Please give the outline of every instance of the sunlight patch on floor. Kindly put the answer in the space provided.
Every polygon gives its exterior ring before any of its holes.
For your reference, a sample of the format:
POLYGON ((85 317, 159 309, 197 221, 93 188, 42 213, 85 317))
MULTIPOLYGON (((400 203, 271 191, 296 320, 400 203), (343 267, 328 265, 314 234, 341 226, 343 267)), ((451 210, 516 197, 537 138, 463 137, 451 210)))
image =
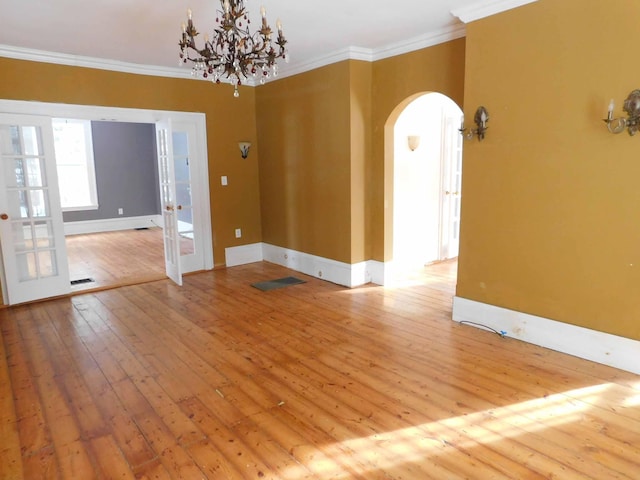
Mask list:
POLYGON ((623 404, 624 407, 636 407, 640 406, 640 394, 639 394, 625 400, 623 404))
MULTIPOLYGON (((373 471, 389 469, 414 462, 424 462, 425 458, 454 453, 458 449, 468 449, 478 445, 494 443, 582 420, 583 413, 594 407, 600 397, 612 385, 607 383, 556 394, 523 402, 397 430, 349 440, 334 444, 322 449, 322 453, 317 459, 311 458, 307 465, 313 473, 336 479, 350 478, 351 473, 344 471, 332 460, 346 457, 349 465, 357 465, 363 468, 356 473, 363 474, 373 471)), ((628 400, 635 402, 638 398, 634 396, 628 400)))

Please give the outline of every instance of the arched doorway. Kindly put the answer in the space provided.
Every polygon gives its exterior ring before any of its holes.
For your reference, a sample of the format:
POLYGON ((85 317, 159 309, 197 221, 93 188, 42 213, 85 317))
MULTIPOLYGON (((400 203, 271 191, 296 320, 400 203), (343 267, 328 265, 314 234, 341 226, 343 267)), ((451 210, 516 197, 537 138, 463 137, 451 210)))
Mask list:
POLYGON ((427 93, 415 97, 401 109, 393 125, 393 186, 392 257, 393 271, 397 274, 421 268, 426 264, 457 257, 458 250, 462 155, 462 138, 458 131, 463 113, 455 102, 446 96, 438 93, 427 93))

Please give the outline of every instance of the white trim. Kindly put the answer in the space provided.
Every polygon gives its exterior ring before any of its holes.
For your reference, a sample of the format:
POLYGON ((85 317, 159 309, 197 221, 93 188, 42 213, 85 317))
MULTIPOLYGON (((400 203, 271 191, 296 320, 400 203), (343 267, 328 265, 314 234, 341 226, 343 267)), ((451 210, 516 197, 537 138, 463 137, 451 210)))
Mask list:
POLYGON ((384 276, 382 263, 371 260, 354 264, 349 264, 265 243, 257 243, 225 248, 226 266, 231 267, 265 260, 314 277, 351 288, 372 282, 377 283, 382 281, 384 276))
POLYGON ((162 215, 152 215, 150 216, 127 217, 117 218, 84 221, 64 222, 64 232, 65 236, 70 235, 96 233, 112 231, 125 230, 140 228, 162 227, 162 215))
POLYGON ((506 331, 506 336, 585 359, 634 373, 640 374, 640 341, 614 335, 503 308, 455 296, 453 300, 453 320, 457 322, 469 321, 488 326, 498 331, 506 331))
POLYGON ((187 68, 173 68, 131 63, 107 59, 75 55, 18 47, 4 44, 0 44, 0 57, 4 57, 22 60, 58 64, 70 66, 90 68, 136 74, 176 78, 192 78, 191 69, 187 68))
MULTIPOLYGON (((203 264, 196 269, 212 270, 214 263, 212 229, 210 207, 210 190, 208 168, 206 117, 205 113, 162 110, 151 110, 117 107, 66 104, 16 100, 6 100, 0 99, 0 113, 11 113, 66 118, 121 122, 154 124, 161 120, 169 118, 176 123, 185 123, 194 124, 196 129, 196 142, 193 157, 199 159, 198 166, 198 173, 193 182, 199 184, 200 191, 206 199, 200 204, 198 209, 200 213, 198 219, 201 223, 203 241, 202 252, 203 264)), ((0 270, 0 276, 4 273, 0 270)))
POLYGON ((175 121, 198 121, 206 133, 206 118, 205 113, 157 110, 149 110, 133 108, 113 107, 40 102, 36 101, 12 100, 0 99, 0 112, 33 115, 41 115, 50 117, 84 119, 98 121, 106 121, 155 124, 159 120, 170 117, 175 121))
POLYGON ((332 282, 343 286, 352 287, 351 270, 351 266, 345 263, 285 248, 263 243, 263 250, 264 260, 280 265, 311 276, 332 282))
MULTIPOLYGON (((284 78, 309 71, 345 60, 358 60, 371 62, 425 48, 460 38, 465 36, 465 25, 455 25, 374 49, 352 46, 325 54, 308 60, 289 65, 283 62, 278 63, 279 70, 277 78, 284 78)), ((175 78, 192 79, 191 69, 187 67, 180 67, 172 68, 130 63, 113 60, 73 55, 59 53, 0 44, 0 57, 80 67, 91 68, 135 74, 175 78)), ((256 86, 257 82, 250 77, 244 84, 248 86, 256 86)), ((205 81, 197 76, 196 80, 205 81)))
POLYGON ((263 260, 263 249, 261 243, 250 244, 225 248, 225 262, 227 267, 231 267, 251 263, 258 262, 263 260))
POLYGON ((284 78, 320 68, 332 64, 351 59, 360 60, 370 62, 372 61, 372 51, 368 49, 356 47, 350 47, 339 50, 317 57, 290 65, 285 63, 279 63, 278 79, 284 78))
POLYGON ((491 1, 483 0, 476 3, 452 10, 450 13, 461 20, 464 24, 490 16, 534 2, 539 0, 495 0, 491 1))
POLYGON ((372 52, 372 59, 375 61, 430 47, 450 41, 465 37, 466 33, 466 29, 465 25, 457 25, 408 39, 376 49, 372 52))
POLYGON ((378 285, 385 285, 385 281, 386 275, 385 273, 386 269, 386 263, 374 260, 367 260, 368 275, 369 273, 371 283, 378 285))

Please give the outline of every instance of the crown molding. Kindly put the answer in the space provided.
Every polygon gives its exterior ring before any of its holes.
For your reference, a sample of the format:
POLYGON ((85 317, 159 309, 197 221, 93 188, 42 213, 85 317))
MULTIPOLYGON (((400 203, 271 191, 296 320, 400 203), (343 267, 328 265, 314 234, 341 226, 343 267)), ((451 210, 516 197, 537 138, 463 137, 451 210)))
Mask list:
POLYGON ((481 1, 477 3, 457 9, 451 10, 451 14, 459 19, 466 24, 477 20, 503 12, 515 8, 538 1, 539 0, 494 0, 492 1, 481 1))
POLYGON ((466 27, 462 25, 456 25, 451 27, 439 30, 374 49, 359 47, 350 47, 332 52, 305 62, 297 63, 291 66, 280 64, 279 78, 283 78, 312 70, 345 60, 358 60, 372 62, 426 48, 466 36, 466 27))
POLYGON ((284 78, 309 71, 342 61, 352 59, 365 61, 369 62, 373 62, 372 51, 373 50, 359 47, 348 47, 302 62, 297 62, 291 65, 280 63, 278 78, 284 78))
POLYGON ((408 39, 373 50, 372 56, 374 61, 395 56, 433 46, 460 38, 465 37, 466 33, 466 28, 464 24, 459 24, 408 39))
MULTIPOLYGON (((360 47, 348 47, 305 61, 293 64, 279 63, 278 78, 284 78, 309 71, 345 60, 358 60, 371 62, 429 47, 465 36, 465 25, 456 25, 449 28, 439 30, 375 49, 371 49, 360 47)), ((178 67, 172 68, 130 63, 112 60, 58 53, 40 50, 23 48, 0 44, 0 56, 14 59, 99 69, 126 73, 177 78, 192 78, 191 69, 178 67)), ((243 85, 257 86, 258 82, 250 77, 243 85)))
POLYGON ((191 69, 163 67, 123 62, 114 60, 65 54, 54 52, 24 48, 0 44, 0 57, 5 57, 14 59, 81 67, 114 71, 127 73, 177 78, 191 78, 191 69))

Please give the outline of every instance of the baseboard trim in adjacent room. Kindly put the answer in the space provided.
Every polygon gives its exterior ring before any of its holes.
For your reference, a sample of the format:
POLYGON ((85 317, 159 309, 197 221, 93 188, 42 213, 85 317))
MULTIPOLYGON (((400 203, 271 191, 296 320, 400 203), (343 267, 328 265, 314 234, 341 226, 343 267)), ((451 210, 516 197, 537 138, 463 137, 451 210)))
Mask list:
POLYGON ((506 332, 506 336, 554 350, 637 374, 640 374, 640 341, 630 339, 581 327, 466 299, 455 296, 453 303, 453 320, 459 322, 472 322, 489 327, 499 332, 506 332))
POLYGON ((139 228, 149 228, 162 226, 162 215, 152 215, 148 216, 127 217, 86 221, 64 222, 64 229, 65 235, 71 235, 97 233, 103 232, 134 229, 139 228))

